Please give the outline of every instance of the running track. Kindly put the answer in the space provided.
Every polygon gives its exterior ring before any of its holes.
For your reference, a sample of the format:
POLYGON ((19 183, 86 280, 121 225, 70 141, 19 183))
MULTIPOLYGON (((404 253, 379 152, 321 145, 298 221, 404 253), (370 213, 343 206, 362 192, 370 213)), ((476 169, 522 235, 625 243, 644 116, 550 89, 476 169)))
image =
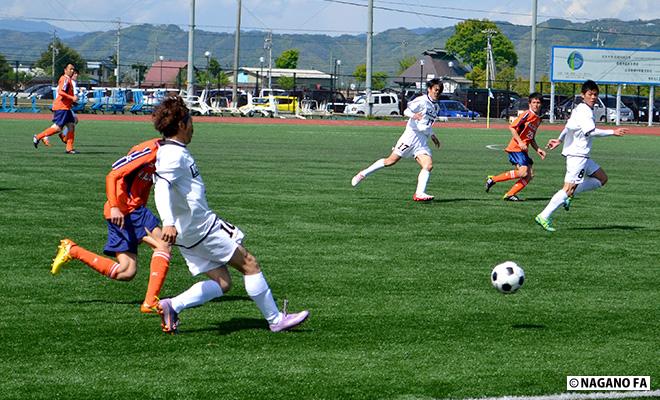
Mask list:
MULTIPOLYGON (((381 120, 366 120, 362 119, 350 120, 316 119, 309 119, 305 120, 295 119, 228 117, 196 116, 195 123, 255 124, 263 124, 280 125, 284 124, 297 125, 349 126, 390 126, 405 127, 406 120, 387 121, 381 120)), ((100 121, 118 121, 151 122, 151 115, 136 115, 126 114, 122 115, 86 114, 77 114, 81 121, 91 120, 100 121)), ((53 114, 47 113, 0 113, 0 120, 51 120, 53 114)), ((486 122, 481 119, 474 121, 466 120, 462 121, 440 122, 436 123, 435 128, 469 128, 486 129, 486 122)), ((630 134, 660 136, 660 125, 649 126, 641 125, 621 125, 630 129, 630 134)), ((491 120, 490 129, 506 129, 508 125, 501 120, 491 120)), ((555 130, 560 131, 563 127, 563 123, 552 124, 542 124, 542 130, 555 130)))

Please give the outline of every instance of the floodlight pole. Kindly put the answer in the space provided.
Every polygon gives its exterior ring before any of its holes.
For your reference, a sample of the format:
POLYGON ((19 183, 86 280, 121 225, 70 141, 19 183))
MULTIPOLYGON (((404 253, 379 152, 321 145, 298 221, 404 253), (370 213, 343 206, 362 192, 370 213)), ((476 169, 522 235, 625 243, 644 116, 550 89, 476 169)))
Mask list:
POLYGON ((233 75, 232 98, 232 102, 234 103, 234 107, 238 108, 238 70, 239 59, 240 37, 241 15, 242 4, 241 0, 237 1, 236 27, 234 51, 233 68, 233 75))
POLYGON ((531 33, 531 40, 530 63, 529 92, 531 93, 535 92, 535 88, 536 80, 535 82, 536 59, 536 53, 537 31, 537 6, 538 0, 532 0, 532 10, 531 33))
POLYGON ((187 97, 189 98, 194 95, 194 40, 195 18, 195 0, 191 0, 190 25, 189 29, 188 46, 188 55, 187 82, 188 80, 187 89, 187 97))
POLYGON ((366 80, 365 84, 366 98, 368 106, 367 111, 367 117, 371 117, 373 109, 372 86, 372 52, 373 30, 373 0, 368 0, 368 18, 367 35, 366 58, 366 80))

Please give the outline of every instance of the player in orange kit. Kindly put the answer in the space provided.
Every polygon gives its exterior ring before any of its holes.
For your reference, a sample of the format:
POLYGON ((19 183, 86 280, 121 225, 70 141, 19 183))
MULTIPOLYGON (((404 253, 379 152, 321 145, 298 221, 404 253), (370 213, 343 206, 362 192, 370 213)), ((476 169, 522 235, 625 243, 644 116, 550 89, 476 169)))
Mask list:
MULTIPOLYGON (((53 124, 48 128, 37 135, 33 135, 33 144, 36 149, 40 141, 43 141, 45 145, 50 146, 48 137, 57 133, 61 133, 65 126, 69 128, 69 132, 73 132, 75 124, 75 116, 71 110, 72 106, 78 99, 74 92, 74 85, 71 79, 75 69, 74 64, 68 63, 64 69, 64 73, 58 81, 57 94, 56 98, 53 103, 53 124)), ((67 154, 74 154, 78 153, 72 147, 70 150, 67 143, 67 154)))
POLYGON ((516 179, 519 179, 504 196, 503 199, 510 201, 522 201, 517 195, 533 178, 533 162, 528 153, 528 147, 532 147, 543 160, 546 155, 545 151, 538 147, 535 138, 536 132, 541 122, 541 116, 542 94, 535 92, 529 95, 529 109, 515 119, 509 128, 512 138, 509 144, 505 149, 508 154, 511 164, 515 165, 515 169, 507 171, 495 176, 488 176, 484 186, 487 193, 498 182, 516 179))
POLYGON ((151 139, 135 146, 126 155, 115 162, 106 178, 106 191, 107 201, 104 206, 104 216, 107 221, 108 231, 108 239, 104 249, 104 254, 116 257, 116 260, 100 256, 81 247, 68 238, 62 240, 51 267, 51 274, 58 274, 63 265, 73 259, 78 259, 93 269, 111 279, 127 281, 133 279, 137 270, 137 252, 139 243, 144 242, 153 248, 154 252, 151 259, 149 283, 141 311, 145 313, 156 312, 157 299, 167 274, 170 258, 170 246, 160 238, 162 234, 158 219, 146 206, 153 182, 152 178, 155 171, 155 162, 160 139, 151 139))

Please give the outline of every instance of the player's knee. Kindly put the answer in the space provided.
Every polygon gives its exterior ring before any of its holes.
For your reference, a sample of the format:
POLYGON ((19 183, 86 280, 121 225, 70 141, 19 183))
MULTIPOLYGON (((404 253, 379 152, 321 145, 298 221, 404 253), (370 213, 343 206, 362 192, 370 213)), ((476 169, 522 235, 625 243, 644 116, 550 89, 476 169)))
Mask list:
POLYGON ((429 172, 431 172, 433 170, 433 166, 432 163, 430 163, 426 165, 422 168, 428 171, 429 172))
POLYGON ((231 276, 228 275, 227 278, 223 279, 217 279, 216 281, 220 286, 222 290, 223 293, 226 293, 230 291, 232 287, 232 283, 231 276))

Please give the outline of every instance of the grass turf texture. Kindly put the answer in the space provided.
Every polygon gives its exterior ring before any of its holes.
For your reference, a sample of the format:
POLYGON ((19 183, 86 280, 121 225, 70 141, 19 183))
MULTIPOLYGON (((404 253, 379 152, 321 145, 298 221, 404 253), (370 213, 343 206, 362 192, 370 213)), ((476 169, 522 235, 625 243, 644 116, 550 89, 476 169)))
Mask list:
MULTIPOLYGON (((652 375, 654 390, 660 377, 658 336, 660 209, 658 184, 660 137, 596 138, 594 156, 611 177, 606 188, 578 196, 570 212, 556 211, 557 233, 545 232, 532 221, 563 182, 564 162, 558 151, 536 164, 536 178, 522 193, 523 203, 503 202, 501 196, 513 182, 497 184, 488 195, 483 190, 484 177, 509 169, 505 154, 485 148, 490 144, 506 145, 510 135, 504 130, 436 130, 444 146, 435 152, 435 166, 427 192, 437 196, 431 205, 412 202, 418 167, 410 160, 372 175, 354 190, 349 178, 377 158, 385 155, 400 133, 400 128, 225 125, 197 123, 191 148, 206 184, 211 208, 247 233, 246 246, 259 258, 276 299, 289 298, 291 310, 311 309, 311 319, 294 332, 271 334, 235 272, 234 289, 216 302, 183 312, 178 337, 161 334, 158 317, 141 315, 138 309, 146 288, 150 251, 142 246, 137 277, 130 283, 111 281, 74 260, 56 277, 48 269, 60 238, 68 236, 90 250, 101 252, 107 233, 102 217, 105 177, 111 164, 136 143, 154 136, 148 123, 82 121, 77 132, 79 155, 69 156, 55 135, 52 148, 33 149, 30 137, 48 123, 0 120, 3 156, 0 160, 2 317, 0 321, 0 397, 7 399, 223 398, 228 399, 416 399, 564 393, 567 375, 652 375), (528 280, 518 293, 505 297, 490 286, 489 275, 492 265, 512 259, 524 267, 528 280)), ((174 296, 194 283, 176 250, 162 297, 174 296)), ((541 131, 539 144, 557 134, 541 131)))

